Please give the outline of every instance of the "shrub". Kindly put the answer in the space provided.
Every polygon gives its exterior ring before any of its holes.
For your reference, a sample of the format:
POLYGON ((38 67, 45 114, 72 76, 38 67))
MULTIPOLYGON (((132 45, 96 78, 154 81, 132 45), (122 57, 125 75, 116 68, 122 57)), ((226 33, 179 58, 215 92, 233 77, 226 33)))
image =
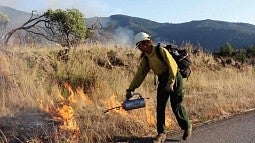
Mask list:
POLYGON ((227 43, 222 47, 221 48, 219 52, 219 55, 224 56, 232 56, 234 52, 234 47, 231 45, 233 44, 227 43))

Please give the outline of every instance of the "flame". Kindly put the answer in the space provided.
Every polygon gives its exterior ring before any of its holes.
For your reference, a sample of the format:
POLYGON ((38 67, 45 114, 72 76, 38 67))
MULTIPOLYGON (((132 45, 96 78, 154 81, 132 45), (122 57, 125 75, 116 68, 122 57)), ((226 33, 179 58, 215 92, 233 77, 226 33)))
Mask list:
POLYGON ((92 102, 84 92, 82 88, 78 87, 76 90, 77 93, 79 98, 80 98, 81 101, 87 105, 90 104, 92 104, 92 102))
POLYGON ((68 121, 72 119, 73 119, 74 115, 74 111, 72 107, 66 103, 61 103, 60 106, 55 110, 57 111, 55 111, 58 117, 63 119, 64 120, 68 121))
POLYGON ((77 89, 73 90, 71 85, 67 83, 63 83, 64 87, 68 90, 70 94, 66 97, 62 96, 60 90, 56 95, 61 101, 61 103, 56 105, 54 104, 53 100, 49 103, 51 104, 43 104, 42 100, 40 100, 39 107, 45 111, 51 114, 53 118, 54 119, 61 123, 61 125, 59 125, 60 132, 65 134, 68 138, 70 135, 75 138, 79 136, 79 128, 75 120, 75 111, 73 107, 74 106, 76 105, 79 100, 80 103, 80 101, 86 104, 86 105, 91 104, 92 104, 92 101, 87 97, 82 88, 78 87, 77 89))
POLYGON ((74 91, 71 86, 70 84, 66 83, 64 83, 64 85, 68 90, 70 93, 69 98, 68 96, 68 101, 71 103, 75 104, 79 101, 77 100, 81 100, 83 103, 88 104, 92 104, 92 102, 84 92, 82 88, 80 87, 79 87, 74 91))
POLYGON ((64 83, 64 87, 66 87, 70 93, 70 94, 67 99, 67 101, 74 103, 77 103, 77 99, 78 97, 73 90, 71 85, 67 83, 64 83))
MULTIPOLYGON (((116 98, 117 96, 113 94, 113 95, 106 99, 107 100, 101 101, 107 106, 109 107, 107 108, 111 108, 116 107, 121 105, 121 103, 116 100, 116 98)), ((113 110, 123 116, 126 116, 127 114, 128 113, 124 110, 113 110)))
POLYGON ((75 119, 74 121, 74 117, 75 113, 74 110, 71 106, 66 103, 63 102, 55 111, 58 120, 62 121, 62 125, 60 127, 61 129, 66 130, 72 131, 79 132, 79 127, 77 125, 75 119))

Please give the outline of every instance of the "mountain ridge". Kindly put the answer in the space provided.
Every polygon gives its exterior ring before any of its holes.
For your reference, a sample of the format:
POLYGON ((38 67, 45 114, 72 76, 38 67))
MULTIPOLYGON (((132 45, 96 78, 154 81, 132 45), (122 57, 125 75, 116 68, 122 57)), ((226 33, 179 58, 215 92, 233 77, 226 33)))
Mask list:
POLYGON ((32 14, 23 11, 12 8, 11 7, 3 6, 0 5, 0 12, 7 15, 9 17, 10 21, 11 22, 7 25, 7 29, 9 30, 17 27, 23 24, 26 19, 28 20, 31 15, 32 14), (15 23, 13 22, 14 20, 15 22, 15 23))
POLYGON ((135 17, 129 17, 121 15, 110 15, 111 21, 120 21, 121 24, 114 24, 117 25, 121 25, 126 26, 130 29, 134 31, 134 33, 141 31, 147 32, 149 34, 158 42, 162 41, 173 42, 180 44, 187 41, 193 44, 199 44, 204 48, 210 51, 217 51, 228 42, 232 44, 236 47, 244 47, 255 43, 255 25, 244 23, 236 23, 220 21, 212 20, 204 20, 187 22, 178 24, 164 23, 157 23, 157 22, 140 19, 138 19, 135 17), (122 18, 127 17, 129 23, 123 24, 122 18))
MULTIPOLYGON (((171 43, 173 42, 179 45, 185 42, 189 42, 193 44, 199 45, 203 48, 209 51, 218 51, 224 44, 229 43, 238 48, 240 47, 244 47, 255 44, 255 25, 247 23, 238 23, 207 19, 203 20, 193 20, 189 22, 179 23, 171 23, 167 22, 163 23, 158 22, 147 19, 118 14, 107 17, 98 17, 100 21, 104 28, 111 29, 113 33, 116 28, 122 27, 133 31, 133 35, 138 32, 143 31, 151 35, 155 42, 162 42, 162 41, 171 43)), ((0 6, 0 12, 4 13, 10 17, 10 23, 7 27, 9 30, 17 27, 24 23, 32 14, 25 12, 8 7, 4 6, 0 6)), ((95 16, 90 18, 86 18, 87 24, 89 26, 93 24, 97 18, 95 16)))

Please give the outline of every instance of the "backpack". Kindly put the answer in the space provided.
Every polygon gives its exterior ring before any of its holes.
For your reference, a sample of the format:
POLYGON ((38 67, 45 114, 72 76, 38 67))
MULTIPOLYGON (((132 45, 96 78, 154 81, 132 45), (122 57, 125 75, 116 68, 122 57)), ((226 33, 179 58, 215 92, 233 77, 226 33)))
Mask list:
MULTIPOLYGON (((190 67, 192 63, 192 62, 187 50, 185 49, 181 49, 175 48, 171 45, 167 45, 164 47, 163 48, 167 49, 167 50, 172 56, 176 62, 178 66, 180 72, 183 78, 187 78, 189 77, 191 73, 191 69, 190 67)), ((162 62, 166 64, 166 63, 163 58, 160 52, 160 42, 157 46, 156 51, 156 53, 158 57, 162 62)))

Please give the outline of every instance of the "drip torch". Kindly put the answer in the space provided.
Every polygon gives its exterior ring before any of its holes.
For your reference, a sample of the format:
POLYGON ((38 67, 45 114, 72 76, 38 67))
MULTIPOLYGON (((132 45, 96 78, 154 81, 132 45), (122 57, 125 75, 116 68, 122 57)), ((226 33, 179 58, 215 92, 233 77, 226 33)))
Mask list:
MULTIPOLYGON (((144 99, 140 93, 133 93, 132 96, 132 98, 128 100, 126 100, 119 106, 114 107, 106 110, 104 113, 108 113, 110 111, 115 109, 119 110, 121 108, 127 111, 130 110, 135 109, 142 108, 146 106, 145 101, 145 97, 144 99), (135 95, 138 95, 138 97, 134 99, 133 97, 135 97, 135 95)), ((146 99, 148 99, 147 97, 146 99)))

